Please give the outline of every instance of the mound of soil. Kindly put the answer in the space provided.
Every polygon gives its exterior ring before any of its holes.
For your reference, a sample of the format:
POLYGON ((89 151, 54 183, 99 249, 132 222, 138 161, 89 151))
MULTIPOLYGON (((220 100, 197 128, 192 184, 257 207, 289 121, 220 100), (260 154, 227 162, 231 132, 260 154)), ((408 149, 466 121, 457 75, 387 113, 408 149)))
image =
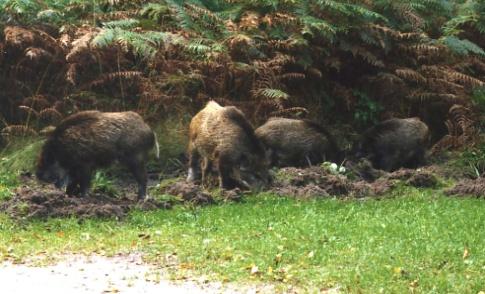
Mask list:
POLYGON ((323 197, 331 195, 337 196, 346 195, 350 192, 351 187, 351 183, 345 176, 332 174, 325 169, 316 166, 303 169, 291 167, 283 168, 279 170, 273 185, 274 186, 273 191, 278 194, 283 195, 288 195, 298 197, 309 197, 312 195, 317 195, 323 197))
POLYGON ((415 187, 435 187, 438 183, 437 178, 431 173, 424 170, 420 170, 402 169, 392 173, 387 173, 380 170, 380 177, 376 180, 370 183, 362 179, 353 181, 346 176, 334 174, 323 168, 317 166, 304 169, 296 168, 283 168, 278 173, 272 191, 279 195, 300 198, 329 197, 358 197, 379 196, 391 190, 399 183, 403 182, 408 185, 415 187))
POLYGON ((179 197, 185 202, 192 203, 198 205, 204 205, 214 203, 213 197, 209 194, 203 191, 202 187, 190 182, 186 182, 185 180, 181 180, 166 187, 162 192, 166 194, 174 196, 179 197))
POLYGON ((4 211, 11 216, 15 218, 37 218, 58 217, 75 216, 83 218, 96 217, 112 217, 121 218, 125 216, 130 210, 135 208, 145 210, 149 210, 161 208, 171 208, 171 203, 149 199, 143 202, 138 202, 132 199, 107 197, 99 194, 82 197, 77 197, 69 196, 59 190, 47 187, 42 188, 36 187, 24 186, 17 189, 14 196, 9 200, 1 204, 0 211, 4 211))
POLYGON ((485 197, 485 177, 482 176, 474 180, 463 180, 459 182, 452 188, 445 191, 445 194, 449 195, 460 196, 474 196, 482 198, 485 197))
MULTIPOLYGON (((183 180, 180 180, 162 189, 162 193, 178 197, 185 202, 192 203, 198 205, 203 205, 212 204, 216 202, 212 195, 205 190, 202 186, 194 183, 183 180)), ((230 190, 224 190, 220 191, 220 196, 221 200, 226 201, 232 201, 237 202, 241 200, 244 194, 244 192, 238 188, 230 190)))
POLYGON ((380 179, 399 180, 404 181, 408 185, 418 188, 426 188, 435 187, 439 184, 437 177, 427 170, 421 169, 413 170, 415 169, 401 169, 394 172, 388 174, 380 179))

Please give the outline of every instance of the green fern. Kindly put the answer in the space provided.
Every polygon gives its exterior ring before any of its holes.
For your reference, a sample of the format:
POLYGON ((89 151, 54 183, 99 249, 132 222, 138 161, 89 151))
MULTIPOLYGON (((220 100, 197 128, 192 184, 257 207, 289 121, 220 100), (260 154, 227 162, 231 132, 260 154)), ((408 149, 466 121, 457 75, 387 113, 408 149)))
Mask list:
POLYGON ((130 29, 135 27, 139 25, 140 23, 138 20, 134 19, 124 19, 120 20, 117 20, 113 21, 103 22, 103 27, 110 29, 118 28, 121 29, 130 29))
POLYGON ((174 38, 173 34, 161 32, 147 32, 143 33, 133 32, 116 27, 102 30, 91 42, 93 47, 103 48, 113 44, 117 44, 127 51, 131 50, 140 57, 153 58, 161 45, 165 42, 170 42, 173 44, 179 44, 182 40, 179 38, 174 38))
POLYGON ((457 54, 462 55, 468 55, 473 54, 483 56, 485 56, 485 52, 481 47, 474 43, 466 39, 460 39, 454 36, 449 36, 442 38, 442 42, 451 50, 457 54))
POLYGON ((260 96, 275 100, 285 100, 289 99, 290 95, 283 91, 279 89, 265 88, 257 90, 257 95, 260 96))

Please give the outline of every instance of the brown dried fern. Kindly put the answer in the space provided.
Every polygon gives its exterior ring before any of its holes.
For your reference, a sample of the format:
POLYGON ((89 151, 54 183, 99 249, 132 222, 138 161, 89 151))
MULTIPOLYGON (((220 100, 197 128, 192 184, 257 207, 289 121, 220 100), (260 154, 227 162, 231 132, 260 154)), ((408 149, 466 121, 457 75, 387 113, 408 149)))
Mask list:
POLYGON ((10 125, 2 129, 1 133, 4 134, 11 136, 27 136, 31 135, 32 136, 36 136, 37 132, 33 129, 27 126, 23 125, 10 125))
POLYGON ((399 69, 396 69, 395 71, 396 75, 408 81, 410 81, 414 82, 418 84, 425 84, 426 82, 426 78, 420 74, 420 73, 409 68, 403 68, 399 69))
POLYGON ((433 146, 431 150, 432 154, 435 154, 444 150, 457 149, 467 147, 474 146, 479 139, 479 132, 477 127, 476 129, 476 122, 471 110, 462 105, 455 105, 450 108, 448 115, 448 119, 445 123, 449 133, 445 136, 433 146))
POLYGON ((142 73, 139 71, 121 71, 119 72, 115 72, 106 74, 102 74, 99 78, 89 83, 89 86, 99 86, 109 82, 111 82, 118 79, 129 80, 133 80, 138 78, 142 76, 142 73))
POLYGON ((302 107, 290 107, 292 108, 288 108, 275 111, 269 113, 269 117, 298 117, 302 118, 306 117, 309 113, 309 112, 306 108, 302 107))
POLYGON ((62 120, 63 116, 56 108, 52 107, 50 108, 46 108, 39 112, 39 118, 40 118, 45 121, 52 122, 57 122, 61 120, 62 120))
POLYGON ((33 117, 38 117, 39 115, 39 113, 34 109, 28 106, 22 105, 21 105, 17 108, 23 112, 24 112, 28 115, 35 116, 33 117))

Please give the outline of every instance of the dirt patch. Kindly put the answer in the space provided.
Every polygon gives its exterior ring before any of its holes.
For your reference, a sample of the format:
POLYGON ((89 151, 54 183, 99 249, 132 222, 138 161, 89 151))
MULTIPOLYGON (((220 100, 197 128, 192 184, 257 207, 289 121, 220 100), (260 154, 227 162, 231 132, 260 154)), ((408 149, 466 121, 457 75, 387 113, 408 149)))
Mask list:
POLYGON ((284 196, 290 196, 298 198, 331 197, 340 197, 352 195, 361 196, 367 193, 363 193, 364 190, 369 190, 369 187, 363 183, 356 185, 349 179, 346 176, 334 174, 323 168, 316 166, 304 169, 290 167, 279 170, 274 181, 274 188, 272 188, 272 192, 284 196))
POLYGON ((185 202, 187 202, 199 205, 209 204, 214 203, 214 199, 210 194, 203 191, 202 187, 190 182, 186 182, 185 180, 181 180, 170 185, 163 189, 162 188, 162 193, 174 196, 179 197, 185 202))
MULTIPOLYGON (((216 201, 212 195, 205 190, 203 186, 190 182, 181 179, 181 180, 171 184, 161 190, 162 193, 178 197, 184 202, 186 202, 198 205, 206 205, 215 203, 216 201)), ((221 200, 226 201, 240 201, 245 193, 238 188, 234 189, 220 191, 220 196, 221 200)))
POLYGON ((139 202, 133 199, 108 197, 97 194, 84 197, 77 197, 69 196, 59 190, 51 188, 41 188, 35 187, 23 186, 16 189, 15 194, 11 199, 1 204, 0 209, 15 218, 36 218, 59 217, 75 216, 83 218, 96 217, 112 217, 121 218, 125 216, 130 210, 135 209, 149 210, 161 208, 171 208, 171 203, 149 199, 143 202, 139 202))
POLYGON ((379 196, 388 192, 394 188, 397 184, 402 183, 415 187, 435 187, 438 183, 438 179, 431 173, 425 170, 420 170, 402 169, 392 173, 387 173, 379 170, 379 178, 372 182, 368 182, 361 178, 352 180, 346 176, 332 173, 326 169, 317 166, 304 169, 294 168, 282 168, 277 174, 275 182, 272 191, 279 195, 300 198, 329 197, 354 197, 358 198, 372 196, 379 196))
POLYGON ((380 179, 399 180, 404 181, 408 185, 418 188, 425 188, 436 187, 439 182, 436 176, 427 170, 425 169, 416 169, 418 170, 410 169, 402 169, 388 174, 380 179))
POLYGON ((481 177, 474 180, 463 180, 459 182, 452 188, 445 191, 445 194, 449 195, 462 196, 474 196, 478 197, 483 198, 485 197, 485 177, 481 177))
POLYGON ((14 194, 12 198, 0 204, 0 211, 5 212, 13 218, 34 218, 65 217, 74 216, 82 218, 99 217, 107 217, 122 218, 130 211, 134 209, 145 210, 153 210, 163 208, 169 208, 173 205, 168 201, 163 201, 148 198, 144 201, 138 201, 136 194, 134 193, 135 189, 129 185, 120 188, 122 197, 115 197, 96 192, 91 192, 87 197, 79 197, 69 196, 59 189, 57 189, 52 185, 47 185, 37 182, 31 174, 27 173, 19 177, 22 185, 14 190, 14 194))

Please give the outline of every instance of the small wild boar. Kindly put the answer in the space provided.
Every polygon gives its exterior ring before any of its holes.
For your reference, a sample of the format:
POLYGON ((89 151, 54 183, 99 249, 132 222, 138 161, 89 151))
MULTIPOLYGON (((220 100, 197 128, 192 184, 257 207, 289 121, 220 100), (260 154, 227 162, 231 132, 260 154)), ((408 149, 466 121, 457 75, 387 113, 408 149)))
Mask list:
POLYGON ((219 179, 219 186, 224 189, 260 187, 267 184, 270 180, 268 169, 268 163, 264 147, 255 135, 251 125, 240 110, 233 106, 223 107, 211 100, 200 112, 193 117, 190 124, 188 153, 189 157, 188 181, 194 181, 200 178, 200 170, 202 170, 202 182, 204 182, 207 175, 212 169, 212 164, 217 171, 219 179), (204 163, 200 169, 201 159, 204 163))
POLYGON ((387 171, 393 171, 402 167, 406 167, 411 168, 423 163, 430 135, 428 126, 417 117, 402 119, 395 118, 384 121, 365 131, 357 147, 357 152, 356 156, 360 158, 364 157, 368 159, 372 162, 373 167, 387 171))
POLYGON ((335 161, 339 161, 340 152, 334 139, 328 131, 316 123, 308 120, 281 118, 271 118, 264 124, 255 130, 256 135, 270 151, 271 157, 271 165, 280 166, 302 166, 320 163, 325 160, 335 161))
POLYGON ((55 183, 58 188, 67 184, 67 194, 72 195, 80 194, 84 196, 88 191, 93 172, 98 168, 109 165, 116 160, 128 167, 139 185, 138 194, 139 199, 146 198, 147 180, 146 163, 150 150, 156 147, 156 155, 158 159, 159 150, 155 135, 151 129, 143 120, 141 116, 134 112, 122 112, 104 113, 97 111, 83 111, 70 116, 63 120, 49 136, 43 147, 39 157, 36 175, 42 181, 55 183))

